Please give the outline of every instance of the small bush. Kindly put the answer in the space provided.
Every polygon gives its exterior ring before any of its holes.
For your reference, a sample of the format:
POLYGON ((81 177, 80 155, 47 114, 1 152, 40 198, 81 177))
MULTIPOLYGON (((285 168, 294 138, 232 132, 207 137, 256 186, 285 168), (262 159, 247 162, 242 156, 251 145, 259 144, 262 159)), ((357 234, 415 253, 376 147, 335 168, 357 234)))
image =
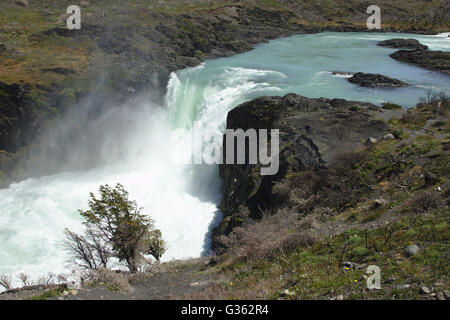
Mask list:
POLYGON ((422 191, 412 198, 410 201, 406 202, 405 209, 415 211, 419 213, 424 213, 430 210, 439 208, 442 202, 441 195, 439 192, 433 191, 422 191))
POLYGON ((315 238, 311 235, 302 233, 301 228, 301 223, 299 219, 299 215, 294 211, 289 209, 281 209, 274 215, 265 215, 262 219, 255 223, 240 227, 236 227, 229 235, 219 237, 219 241, 224 250, 219 253, 223 253, 232 260, 236 260, 269 259, 279 254, 285 254, 299 247, 305 247, 310 246, 315 242, 315 238))
POLYGON ((360 245, 359 247, 355 247, 351 252, 350 254, 352 258, 361 258, 367 255, 368 253, 368 249, 365 247, 361 247, 360 245))
POLYGON ((96 270, 90 270, 87 274, 84 284, 86 286, 94 286, 101 285, 105 286, 109 290, 115 292, 127 292, 131 291, 131 286, 126 275, 104 268, 100 268, 96 270))

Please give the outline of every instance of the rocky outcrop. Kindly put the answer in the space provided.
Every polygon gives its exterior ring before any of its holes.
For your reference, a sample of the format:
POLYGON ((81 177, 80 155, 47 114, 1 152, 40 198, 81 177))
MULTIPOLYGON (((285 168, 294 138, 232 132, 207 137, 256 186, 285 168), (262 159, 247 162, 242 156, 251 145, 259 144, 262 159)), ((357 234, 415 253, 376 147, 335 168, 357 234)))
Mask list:
POLYGON ((29 89, 27 86, 18 84, 8 85, 0 82, 0 150, 5 150, 9 152, 15 152, 22 146, 28 144, 30 141, 30 136, 33 136, 33 131, 36 124, 36 115, 33 110, 33 105, 32 101, 29 97, 29 89), (24 132, 30 133, 25 135, 24 132))
POLYGON ((404 82, 397 79, 387 77, 383 75, 377 74, 359 73, 355 73, 352 77, 347 79, 349 82, 357 84, 364 87, 378 87, 393 88, 406 87, 409 85, 404 82))
POLYGON ((427 50, 428 46, 421 44, 418 40, 414 39, 409 39, 395 38, 397 39, 392 39, 383 41, 378 43, 378 46, 388 47, 391 48, 405 49, 420 50, 427 50))
MULTIPOLYGON (((277 199, 272 192, 273 185, 290 174, 326 167, 338 155, 344 152, 364 148, 364 143, 369 137, 374 137, 380 140, 388 132, 388 125, 377 117, 378 112, 387 112, 369 103, 348 101, 340 99, 311 99, 294 94, 289 94, 283 97, 262 97, 240 105, 227 114, 227 129, 279 129, 280 140, 279 169, 277 175, 267 176, 260 175, 260 165, 253 165, 249 164, 241 165, 224 164, 220 166, 220 174, 223 184, 223 198, 220 207, 224 215, 222 223, 213 231, 213 248, 217 249, 218 243, 215 238, 220 235, 226 234, 249 218, 258 218, 263 210, 276 206, 277 199)), ((224 143, 224 154, 226 158, 227 151, 224 143)))
POLYGON ((412 50, 400 50, 389 55, 394 59, 403 62, 414 64, 424 68, 432 70, 437 71, 450 75, 450 52, 434 51, 412 50))

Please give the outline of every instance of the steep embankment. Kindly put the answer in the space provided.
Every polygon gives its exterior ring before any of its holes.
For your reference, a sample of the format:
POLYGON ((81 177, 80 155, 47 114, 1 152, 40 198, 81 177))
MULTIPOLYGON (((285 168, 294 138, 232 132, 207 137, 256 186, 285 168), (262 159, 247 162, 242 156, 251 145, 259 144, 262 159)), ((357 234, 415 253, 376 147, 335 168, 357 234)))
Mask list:
MULTIPOLYGON (((33 158, 29 145, 48 125, 50 121, 88 95, 95 93, 101 102, 105 96, 120 101, 128 99, 141 90, 154 90, 153 96, 163 92, 171 71, 198 64, 205 58, 228 55, 250 50, 254 44, 278 37, 303 32, 319 32, 324 30, 351 31, 365 30, 366 4, 360 1, 327 1, 319 3, 315 1, 215 1, 211 2, 195 1, 186 2, 175 0, 163 2, 151 1, 107 1, 83 2, 82 15, 82 30, 70 31, 64 27, 67 17, 64 13, 72 1, 63 1, 50 5, 45 0, 34 0, 25 5, 16 1, 1 2, 0 67, 0 80, 2 87, 0 94, 0 171, 0 186, 29 175, 23 169, 33 158)), ((398 7, 389 1, 381 1, 380 5, 385 9, 383 30, 407 30, 419 32, 432 32, 445 31, 449 28, 445 4, 416 0, 398 7)), ((43 168, 42 173, 51 172, 55 168, 43 168)))
MULTIPOLYGON (((280 165, 278 173, 274 176, 260 176, 260 165, 220 165, 220 174, 224 184, 221 209, 224 214, 224 218, 219 228, 214 231, 213 240, 217 240, 215 236, 229 233, 233 227, 240 225, 248 218, 256 219, 262 215, 264 211, 269 210, 280 202, 279 198, 274 195, 274 187, 276 183, 291 175, 310 170, 318 170, 332 163, 339 155, 360 149, 364 146, 365 141, 371 137, 379 139, 388 133, 389 129, 387 123, 379 119, 378 113, 390 112, 368 103, 347 101, 340 99, 311 99, 293 94, 289 94, 284 97, 262 97, 238 106, 229 113, 227 119, 227 129, 280 129, 280 165)), ((217 241, 213 241, 213 248, 218 250, 217 241)), ((227 149, 224 141, 224 153, 226 157, 227 149)))

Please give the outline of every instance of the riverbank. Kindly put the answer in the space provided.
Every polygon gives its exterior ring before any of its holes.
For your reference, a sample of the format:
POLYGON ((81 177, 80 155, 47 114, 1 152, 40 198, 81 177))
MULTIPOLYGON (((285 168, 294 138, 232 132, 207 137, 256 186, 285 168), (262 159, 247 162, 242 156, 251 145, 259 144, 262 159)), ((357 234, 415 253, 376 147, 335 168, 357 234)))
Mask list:
MULTIPOLYGON (((58 172, 58 168, 42 166, 38 169, 29 167, 36 157, 32 147, 38 137, 59 117, 88 96, 97 96, 97 109, 100 113, 112 103, 129 100, 143 90, 152 92, 151 99, 159 101, 164 94, 170 73, 183 68, 197 65, 207 58, 226 56, 251 50, 255 44, 279 37, 302 33, 315 33, 323 31, 367 31, 365 25, 367 14, 358 1, 318 6, 311 1, 306 1, 299 4, 294 1, 283 2, 223 1, 184 3, 180 1, 167 1, 163 3, 150 3, 146 1, 121 2, 101 1, 85 4, 83 8, 83 27, 79 32, 65 29, 65 18, 66 3, 60 1, 56 6, 37 0, 24 7, 13 3, 1 3, 3 13, 0 23, 3 31, 0 40, 1 46, 0 81, 1 85, 0 98, 1 113, 0 122, 0 187, 27 177, 58 172)), ((424 4, 419 1, 409 2, 402 11, 386 1, 387 14, 383 17, 384 24, 382 31, 404 31, 430 33, 448 31, 448 19, 443 19, 445 9, 433 4, 424 4), (415 23, 410 19, 414 15, 415 23)))

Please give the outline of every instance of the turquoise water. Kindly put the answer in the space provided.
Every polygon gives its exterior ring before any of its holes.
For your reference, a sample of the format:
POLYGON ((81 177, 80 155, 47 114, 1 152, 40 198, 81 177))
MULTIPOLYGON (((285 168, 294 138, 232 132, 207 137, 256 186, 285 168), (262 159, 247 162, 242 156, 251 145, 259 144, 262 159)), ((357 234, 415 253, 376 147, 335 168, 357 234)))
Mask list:
MULTIPOLYGON (((235 95, 231 88, 241 91, 234 101, 235 104, 261 95, 282 95, 293 92, 313 98, 323 97, 365 101, 380 105, 386 102, 396 103, 406 107, 414 107, 421 97, 425 96, 428 89, 438 92, 442 90, 450 90, 450 76, 393 60, 388 55, 398 50, 377 46, 377 43, 383 40, 395 38, 414 38, 429 46, 431 50, 450 51, 450 38, 394 33, 375 34, 371 33, 328 33, 292 36, 256 46, 255 50, 230 57, 211 60, 207 61, 201 68, 190 69, 178 73, 183 83, 191 89, 196 88, 195 92, 188 95, 184 92, 184 97, 188 96, 189 101, 194 103, 196 107, 188 108, 182 107, 181 113, 190 112, 189 121, 197 117, 199 110, 204 109, 201 105, 204 93, 217 93, 217 88, 229 87, 228 94, 235 95), (364 88, 348 82, 344 77, 332 75, 332 71, 378 73, 402 80, 410 84, 407 88, 386 89, 378 88, 364 88)), ((179 113, 174 116, 180 122, 179 113)))
MULTIPOLYGON (((377 41, 398 37, 416 38, 434 50, 450 50, 450 40, 440 37, 397 34, 351 33, 324 33, 312 35, 299 35, 259 45, 253 51, 231 57, 209 60, 200 66, 173 73, 169 82, 164 108, 157 108, 149 103, 127 107, 127 118, 136 119, 128 131, 117 137, 110 133, 99 130, 106 142, 98 150, 109 161, 92 170, 81 172, 70 172, 19 182, 0 192, 0 274, 16 275, 23 272, 35 278, 48 272, 64 272, 72 268, 66 264, 68 256, 61 245, 64 227, 79 232, 83 227, 77 209, 86 209, 89 193, 95 191, 100 184, 121 182, 131 195, 154 219, 169 247, 162 260, 196 257, 208 251, 210 244, 209 232, 221 215, 216 208, 221 198, 217 165, 201 166, 183 165, 173 160, 181 153, 194 152, 188 148, 191 128, 195 124, 204 131, 223 132, 228 111, 240 103, 261 95, 283 95, 292 91, 310 97, 344 98, 375 103, 392 102, 411 108, 425 93, 428 88, 438 91, 450 88, 450 77, 395 61, 388 56, 394 50, 376 46, 377 41), (346 79, 332 75, 330 71, 363 72, 381 73, 410 83, 412 87, 397 89, 367 89, 348 83, 346 79), (171 141, 171 135, 179 127, 187 130, 185 140, 171 141), (117 149, 111 152, 111 146, 117 149)), ((86 151, 72 150, 80 160, 86 151)), ((207 142, 211 144, 221 144, 220 139, 207 142)), ((107 120, 115 118, 109 113, 107 120)))

